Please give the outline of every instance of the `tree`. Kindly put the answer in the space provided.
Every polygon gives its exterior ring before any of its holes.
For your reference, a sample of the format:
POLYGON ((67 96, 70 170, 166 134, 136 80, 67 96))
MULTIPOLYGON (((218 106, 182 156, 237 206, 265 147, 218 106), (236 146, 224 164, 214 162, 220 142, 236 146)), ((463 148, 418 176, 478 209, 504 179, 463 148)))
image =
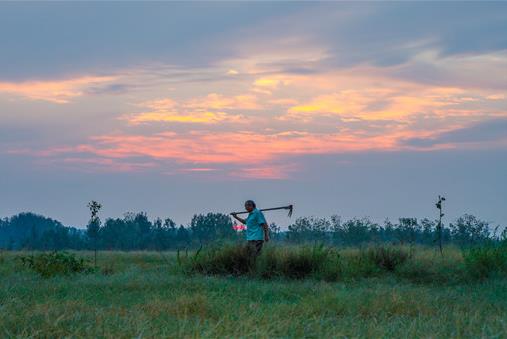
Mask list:
POLYGON ((275 223, 273 221, 270 225, 269 223, 269 228, 270 238, 274 240, 276 240, 279 238, 281 230, 279 226, 275 223))
POLYGON ((441 256, 443 256, 443 249, 442 245, 443 237, 443 231, 442 218, 444 215, 442 212, 442 205, 445 200, 446 200, 445 197, 438 195, 438 200, 436 204, 436 207, 439 211, 439 220, 437 226, 437 237, 441 256))
POLYGON ((102 205, 96 201, 92 201, 86 206, 90 209, 91 217, 87 226, 87 234, 90 239, 93 239, 94 245, 94 264, 97 268, 97 248, 98 242, 101 223, 100 219, 98 215, 99 212, 102 207, 102 205))
POLYGON ((379 226, 367 218, 357 219, 359 218, 355 218, 342 223, 337 231, 339 232, 339 237, 345 245, 358 245, 369 242, 373 239, 377 238, 379 233, 379 226))
POLYGON ((233 239, 237 234, 233 228, 233 224, 229 216, 221 213, 209 213, 205 215, 202 214, 194 215, 191 221, 190 227, 193 236, 196 236, 200 243, 206 243, 206 242, 224 239, 233 239))
POLYGON ((421 221, 421 242, 426 245, 430 245, 434 243, 436 226, 436 222, 431 220, 427 218, 423 218, 421 221))
POLYGON ((466 214, 456 220, 456 222, 450 224, 450 229, 453 240, 457 242, 462 247, 470 245, 488 241, 490 239, 491 233, 490 227, 488 223, 479 219, 472 215, 466 214))
POLYGON ((399 222, 396 228, 396 232, 398 241, 402 244, 408 243, 412 245, 416 242, 418 233, 420 233, 421 227, 418 223, 416 218, 399 218, 399 222))
POLYGON ((299 243, 307 241, 318 241, 322 242, 326 240, 328 234, 331 229, 331 225, 329 221, 324 218, 308 217, 301 217, 296 219, 294 223, 288 226, 287 239, 292 242, 299 243))
POLYGON ((181 224, 177 231, 176 237, 176 241, 178 245, 182 245, 187 246, 189 245, 191 240, 190 233, 187 228, 186 228, 182 225, 181 224))

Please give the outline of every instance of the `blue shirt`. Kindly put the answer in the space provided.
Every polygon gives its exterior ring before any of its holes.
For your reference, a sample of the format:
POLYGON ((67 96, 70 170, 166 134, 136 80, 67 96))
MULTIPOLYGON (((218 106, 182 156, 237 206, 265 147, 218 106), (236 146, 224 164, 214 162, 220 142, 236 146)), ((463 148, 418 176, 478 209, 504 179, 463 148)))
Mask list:
POLYGON ((264 233, 263 229, 261 225, 266 223, 263 213, 256 208, 251 212, 250 212, 248 216, 245 221, 246 221, 247 230, 246 231, 246 240, 264 240, 264 233))

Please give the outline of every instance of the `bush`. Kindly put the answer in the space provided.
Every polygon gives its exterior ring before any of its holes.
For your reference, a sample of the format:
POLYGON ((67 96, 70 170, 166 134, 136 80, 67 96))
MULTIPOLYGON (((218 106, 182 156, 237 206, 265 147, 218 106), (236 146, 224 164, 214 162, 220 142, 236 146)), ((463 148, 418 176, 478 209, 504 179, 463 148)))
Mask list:
POLYGON ((369 248, 365 251, 362 252, 362 255, 366 257, 370 262, 380 269, 392 272, 399 266, 405 262, 410 258, 410 253, 404 249, 400 247, 386 246, 378 246, 369 248))
POLYGON ((83 258, 77 259, 74 254, 63 252, 52 252, 50 253, 43 253, 36 255, 24 256, 20 257, 22 264, 27 267, 35 271, 45 278, 57 275, 67 275, 84 272, 90 272, 94 270, 87 264, 83 258))
POLYGON ((486 246, 484 247, 477 247, 464 251, 463 255, 466 268, 471 275, 477 278, 486 278, 496 274, 507 273, 507 246, 486 246))

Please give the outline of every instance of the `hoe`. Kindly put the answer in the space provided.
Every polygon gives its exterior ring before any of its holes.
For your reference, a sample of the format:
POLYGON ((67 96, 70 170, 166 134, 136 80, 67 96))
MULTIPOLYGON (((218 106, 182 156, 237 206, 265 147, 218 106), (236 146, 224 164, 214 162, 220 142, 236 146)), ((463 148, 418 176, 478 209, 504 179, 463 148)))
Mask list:
MULTIPOLYGON (((281 210, 289 210, 288 215, 290 218, 293 212, 293 204, 291 204, 289 205, 280 207, 276 207, 270 208, 260 209, 260 211, 264 211, 281 210)), ((230 213, 231 215, 234 214, 244 214, 249 213, 246 211, 243 211, 239 212, 234 212, 230 213)))

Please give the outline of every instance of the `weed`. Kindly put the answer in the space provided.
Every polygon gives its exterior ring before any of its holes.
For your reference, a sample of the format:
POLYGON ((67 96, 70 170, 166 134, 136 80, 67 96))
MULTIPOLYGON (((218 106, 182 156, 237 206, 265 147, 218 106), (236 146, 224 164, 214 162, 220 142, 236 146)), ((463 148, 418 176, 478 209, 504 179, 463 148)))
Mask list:
POLYGON ((84 272, 90 272, 93 270, 88 265, 83 258, 77 259, 74 254, 63 252, 53 252, 49 253, 42 253, 35 255, 23 256, 19 257, 23 265, 35 271, 45 278, 57 275, 67 275, 84 272))
POLYGON ((461 282, 468 282, 468 277, 465 268, 462 262, 457 262, 453 260, 445 260, 440 256, 437 258, 433 258, 429 259, 419 258, 416 260, 409 260, 398 267, 397 267, 395 272, 398 277, 408 280, 414 283, 425 284, 453 284, 461 282))
POLYGON ((492 275, 504 273, 507 273, 507 246, 485 246, 483 247, 475 247, 464 251, 463 255, 466 267, 468 271, 473 277, 480 278, 486 278, 492 275))
POLYGON ((104 275, 111 275, 115 273, 116 271, 115 266, 113 262, 107 262, 101 269, 101 273, 104 275))
POLYGON ((234 275, 241 275, 250 272, 253 267, 254 262, 254 258, 251 254, 248 247, 242 244, 238 245, 226 244, 222 246, 213 246, 207 249, 198 251, 194 256, 189 258, 188 253, 184 261, 179 257, 180 264, 186 271, 207 274, 218 274, 225 275, 229 274, 234 275))
POLYGON ((407 261, 410 257, 410 253, 401 247, 386 246, 369 247, 365 252, 362 252, 362 255, 366 256, 367 260, 371 261, 374 265, 381 269, 386 270, 392 272, 400 265, 407 261))
POLYGON ((293 279, 300 279, 311 276, 319 276, 327 279, 336 278, 339 270, 339 256, 336 250, 319 245, 302 247, 266 248, 260 256, 255 258, 249 250, 248 246, 240 245, 225 245, 221 247, 213 247, 203 250, 191 257, 186 256, 184 260, 178 255, 179 263, 186 272, 194 272, 207 274, 230 275, 243 275, 248 274, 264 278, 283 277, 293 279))
MULTIPOLYGON (((264 278, 268 278, 276 276, 294 279, 301 279, 322 272, 324 267, 329 266, 333 250, 322 245, 316 245, 312 247, 287 248, 281 249, 268 248, 259 258, 256 267, 256 274, 264 278)), ((327 274, 331 274, 330 269, 327 274)))

